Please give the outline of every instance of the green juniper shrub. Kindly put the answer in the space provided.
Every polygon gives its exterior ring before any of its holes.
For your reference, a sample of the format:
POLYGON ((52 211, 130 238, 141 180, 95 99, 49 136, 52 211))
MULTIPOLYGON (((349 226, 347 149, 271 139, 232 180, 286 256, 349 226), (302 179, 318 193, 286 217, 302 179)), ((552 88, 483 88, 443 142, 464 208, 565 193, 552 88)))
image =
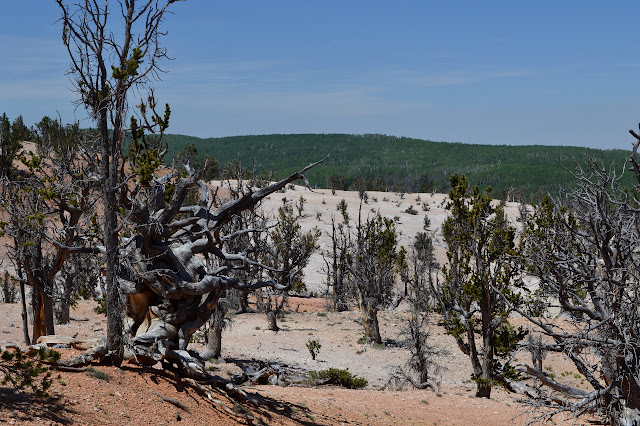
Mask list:
POLYGON ((1 351, 0 349, 0 374, 5 375, 0 382, 1 385, 11 384, 18 389, 30 388, 35 393, 37 397, 45 397, 52 383, 51 376, 51 372, 45 364, 57 362, 60 358, 60 353, 42 346, 40 349, 32 349, 25 353, 18 349, 1 351))
POLYGON ((354 375, 346 369, 329 368, 329 369, 318 371, 312 371, 308 373, 308 383, 314 386, 321 384, 338 384, 349 389, 359 389, 367 386, 368 382, 365 378, 355 375, 354 375))

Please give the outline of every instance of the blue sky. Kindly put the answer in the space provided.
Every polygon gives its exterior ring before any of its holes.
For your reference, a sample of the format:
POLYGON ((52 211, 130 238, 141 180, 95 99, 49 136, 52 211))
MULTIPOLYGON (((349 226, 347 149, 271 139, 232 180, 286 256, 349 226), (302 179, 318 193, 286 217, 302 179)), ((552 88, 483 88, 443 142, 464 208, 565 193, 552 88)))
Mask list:
MULTIPOLYGON (((569 145, 629 149, 633 140, 626 131, 640 123, 638 100, 640 77, 639 39, 636 22, 640 14, 640 1, 560 1, 461 1, 449 2, 418 0, 228 1, 187 0, 173 6, 174 14, 167 17, 165 44, 174 60, 162 63, 167 73, 154 83, 157 98, 172 105, 171 132, 203 137, 282 133, 376 133, 465 143, 569 145)), ((29 125, 45 116, 61 116, 64 122, 87 119, 83 109, 75 109, 68 75, 68 58, 62 45, 59 12, 53 0, 4 2, 0 21, 0 109, 12 119, 21 114, 29 125)))

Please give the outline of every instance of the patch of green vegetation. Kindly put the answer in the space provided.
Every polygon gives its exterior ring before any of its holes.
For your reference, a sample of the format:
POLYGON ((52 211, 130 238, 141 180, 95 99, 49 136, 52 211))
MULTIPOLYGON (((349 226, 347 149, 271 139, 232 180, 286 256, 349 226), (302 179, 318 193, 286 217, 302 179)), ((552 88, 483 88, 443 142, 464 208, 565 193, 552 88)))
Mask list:
POLYGON ((309 339, 307 343, 306 342, 306 346, 313 360, 315 360, 322 346, 320 342, 318 340, 314 339, 309 339))
POLYGON ((97 314, 102 314, 106 315, 106 296, 101 296, 97 298, 96 299, 97 305, 98 306, 94 307, 94 312, 97 314))
POLYGON ((359 389, 367 386, 368 382, 365 378, 355 375, 354 375, 346 369, 328 368, 330 369, 314 372, 316 371, 309 372, 307 376, 307 383, 313 386, 320 384, 338 384, 346 388, 353 389, 359 389))
POLYGON ((235 403, 233 407, 233 411, 243 415, 249 415, 250 413, 250 411, 242 405, 238 403, 235 403))
POLYGON ((108 381, 112 378, 111 377, 110 375, 102 371, 94 369, 93 367, 88 367, 86 371, 86 374, 91 377, 98 378, 96 379, 108 381))
MULTIPOLYGON (((560 186, 568 188, 575 184, 573 177, 559 163, 571 169, 578 163, 583 163, 587 155, 602 161, 605 166, 614 164, 621 169, 629 154, 627 150, 601 150, 577 147, 532 145, 528 146, 486 145, 440 142, 375 134, 354 135, 344 134, 290 134, 228 137, 203 139, 180 135, 164 135, 169 149, 165 159, 169 164, 176 155, 186 147, 193 144, 200 156, 215 156, 221 165, 238 161, 244 167, 252 169, 254 159, 259 158, 262 169, 257 171, 273 170, 277 179, 289 175, 300 168, 329 154, 329 158, 319 167, 311 169, 306 174, 312 186, 325 187, 340 190, 353 189, 363 184, 366 191, 384 190, 398 192, 447 192, 449 188, 449 176, 454 173, 465 174, 472 185, 477 185, 481 188, 491 186, 497 198, 505 191, 516 191, 527 197, 537 199, 538 193, 545 190, 555 194, 560 186)), ((625 181, 629 183, 633 177, 629 173, 625 181)))
POLYGON ((51 372, 46 365, 48 363, 54 363, 61 358, 59 352, 42 347, 36 350, 34 349, 26 353, 23 352, 18 349, 4 351, 0 350, 0 376, 2 376, 1 385, 11 384, 18 389, 24 389, 29 388, 34 392, 37 397, 44 397, 48 395, 48 390, 52 383, 51 372))

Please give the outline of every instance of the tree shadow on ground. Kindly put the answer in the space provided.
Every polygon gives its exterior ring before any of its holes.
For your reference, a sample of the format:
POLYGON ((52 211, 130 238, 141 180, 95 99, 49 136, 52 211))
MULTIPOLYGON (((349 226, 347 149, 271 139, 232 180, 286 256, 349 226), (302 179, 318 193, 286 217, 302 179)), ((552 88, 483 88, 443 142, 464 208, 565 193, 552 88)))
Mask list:
POLYGON ((63 424, 70 424, 73 422, 72 417, 76 412, 65 406, 63 397, 51 396, 40 398, 29 392, 2 386, 0 389, 0 410, 7 419, 12 419, 18 422, 28 422, 44 423, 48 421, 63 424))
POLYGON ((260 418, 268 423, 278 422, 278 418, 285 417, 299 425, 314 426, 339 423, 338 419, 326 415, 313 412, 306 406, 276 399, 256 392, 251 392, 246 388, 241 388, 253 399, 258 402, 257 406, 250 403, 237 400, 223 390, 219 392, 215 387, 211 389, 219 403, 213 403, 200 391, 181 379, 177 372, 164 368, 136 366, 121 366, 123 370, 143 376, 144 380, 156 384, 163 382, 169 383, 179 392, 183 392, 191 398, 198 399, 197 403, 206 402, 212 403, 220 412, 230 415, 229 411, 221 409, 219 402, 223 402, 229 410, 239 416, 260 418))

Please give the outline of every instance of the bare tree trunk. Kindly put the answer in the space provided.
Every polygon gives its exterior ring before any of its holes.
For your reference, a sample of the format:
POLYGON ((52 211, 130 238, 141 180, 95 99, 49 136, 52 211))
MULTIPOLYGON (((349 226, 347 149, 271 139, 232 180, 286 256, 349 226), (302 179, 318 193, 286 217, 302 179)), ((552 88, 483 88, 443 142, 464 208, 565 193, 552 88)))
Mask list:
POLYGON ((32 336, 32 340, 29 344, 35 344, 38 338, 43 335, 46 335, 45 317, 44 308, 43 296, 43 292, 38 289, 34 287, 32 293, 33 322, 32 336))
POLYGON ((34 288, 33 297, 34 315, 32 344, 35 344, 38 338, 45 335, 54 335, 55 331, 54 326, 53 299, 48 291, 35 287, 34 288))
POLYGON ((25 285, 23 279, 19 279, 20 290, 22 306, 22 315, 23 331, 25 343, 28 345, 31 344, 28 328, 28 319, 26 299, 25 285))
POLYGON ((490 398, 492 387, 489 380, 486 376, 487 375, 483 373, 483 377, 477 383, 476 397, 481 398, 490 398))
MULTIPOLYGON (((103 175, 107 177, 103 186, 104 202, 104 225, 106 260, 106 293, 107 317, 107 344, 113 363, 117 366, 121 365, 124 357, 124 344, 123 340, 124 322, 124 302, 117 282, 118 270, 118 238, 116 208, 116 190, 117 154, 110 155, 109 144, 103 143, 102 151, 103 167, 103 175)), ((103 133, 108 135, 105 118, 103 133)))
POLYGON ((66 324, 70 322, 70 310, 72 302, 73 294, 73 276, 68 275, 65 279, 63 293, 59 301, 56 312, 56 318, 58 324, 66 324))
POLYGON ((373 343, 382 344, 382 340, 379 328, 379 325, 377 315, 377 310, 374 305, 365 301, 361 295, 360 305, 360 309, 364 327, 366 335, 368 341, 373 343))
POLYGON ((45 327, 45 331, 46 335, 55 335, 54 320, 54 305, 53 290, 52 286, 47 286, 42 294, 43 307, 44 309, 45 327))
POLYGON ((222 333, 224 326, 225 309, 222 308, 219 302, 212 315, 212 323, 210 328, 209 328, 207 340, 207 349, 199 355, 205 360, 213 358, 219 359, 221 357, 222 339, 222 333))
MULTIPOLYGON (((481 363, 482 373, 478 379, 477 386, 476 397, 483 398, 490 398, 491 390, 491 384, 494 377, 493 364, 493 350, 494 344, 492 340, 493 331, 491 327, 492 315, 493 311, 491 293, 487 283, 484 288, 480 302, 482 329, 483 345, 481 349, 481 363)), ((477 264, 482 265, 481 260, 476 259, 477 264)), ((478 266, 478 270, 482 270, 482 266, 478 266)))

